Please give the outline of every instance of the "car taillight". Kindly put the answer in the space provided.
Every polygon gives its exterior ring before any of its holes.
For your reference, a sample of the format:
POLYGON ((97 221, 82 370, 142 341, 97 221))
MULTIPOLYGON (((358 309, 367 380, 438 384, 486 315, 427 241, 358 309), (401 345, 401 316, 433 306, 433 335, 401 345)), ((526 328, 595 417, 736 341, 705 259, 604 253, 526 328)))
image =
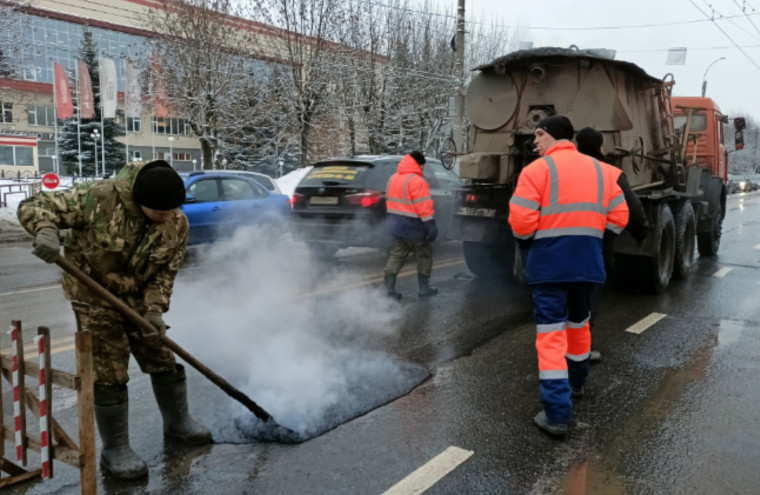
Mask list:
POLYGON ((469 193, 465 195, 465 202, 468 203, 474 203, 478 202, 478 198, 479 199, 477 194, 469 193))
POLYGON ((380 202, 382 196, 379 191, 366 190, 364 192, 347 195, 345 197, 349 204, 358 205, 364 208, 372 207, 380 202))
POLYGON ((302 194, 298 193, 294 193, 292 197, 288 199, 288 202, 292 209, 296 206, 303 204, 305 201, 305 196, 302 194))

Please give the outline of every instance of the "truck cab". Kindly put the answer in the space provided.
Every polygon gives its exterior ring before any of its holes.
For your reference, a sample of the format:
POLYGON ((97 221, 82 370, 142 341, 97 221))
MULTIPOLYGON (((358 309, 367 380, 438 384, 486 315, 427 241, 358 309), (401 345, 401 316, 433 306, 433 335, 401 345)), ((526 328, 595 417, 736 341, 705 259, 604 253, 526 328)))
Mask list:
POLYGON ((680 136, 685 126, 689 120, 688 140, 681 140, 685 145, 685 152, 682 156, 686 166, 697 164, 707 167, 717 176, 721 178, 724 182, 728 182, 727 157, 727 150, 725 145, 723 124, 727 123, 728 119, 712 99, 704 97, 671 97, 675 132, 680 136))

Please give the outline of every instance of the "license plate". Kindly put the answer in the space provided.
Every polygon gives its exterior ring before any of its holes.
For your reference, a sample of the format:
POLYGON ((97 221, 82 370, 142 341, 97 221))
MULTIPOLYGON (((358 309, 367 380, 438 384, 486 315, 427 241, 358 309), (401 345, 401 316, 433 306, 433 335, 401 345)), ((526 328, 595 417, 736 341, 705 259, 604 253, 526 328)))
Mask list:
POLYGON ((339 202, 339 198, 334 196, 312 196, 310 199, 310 204, 315 205, 337 205, 339 202))
POLYGON ((457 213, 459 215, 468 216, 487 217, 492 218, 496 216, 496 209, 485 208, 463 207, 459 207, 457 213))

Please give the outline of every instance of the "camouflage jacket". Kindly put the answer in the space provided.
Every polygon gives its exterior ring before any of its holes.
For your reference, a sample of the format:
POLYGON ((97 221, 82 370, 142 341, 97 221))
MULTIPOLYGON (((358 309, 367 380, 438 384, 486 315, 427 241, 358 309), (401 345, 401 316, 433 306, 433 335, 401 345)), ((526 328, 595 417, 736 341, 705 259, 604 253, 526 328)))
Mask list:
MULTIPOLYGON (((174 280, 184 255, 189 228, 187 217, 179 210, 172 221, 158 224, 150 222, 133 199, 132 187, 138 172, 145 163, 138 163, 125 166, 114 179, 79 184, 67 191, 42 192, 20 202, 17 214, 21 224, 32 235, 42 228, 70 229, 64 244, 64 256, 138 312, 157 311, 162 312, 168 311, 174 280)), ((110 306, 65 272, 62 281, 65 297, 73 302, 101 306, 110 306)))

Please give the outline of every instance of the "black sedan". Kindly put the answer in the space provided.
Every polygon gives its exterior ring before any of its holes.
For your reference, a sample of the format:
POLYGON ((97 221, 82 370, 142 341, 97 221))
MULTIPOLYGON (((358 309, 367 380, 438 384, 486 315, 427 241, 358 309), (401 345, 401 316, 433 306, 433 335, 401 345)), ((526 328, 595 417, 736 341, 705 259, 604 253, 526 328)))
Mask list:
MULTIPOLYGON (((397 168, 402 155, 361 155, 348 158, 333 159, 316 163, 295 189, 292 200, 293 210, 294 234, 321 255, 333 255, 338 249, 348 247, 370 247, 383 249, 390 239, 385 224, 386 213, 385 192, 388 181, 397 168)), ((430 187, 434 203, 436 223, 439 229, 439 239, 445 239, 455 203, 455 193, 461 186, 461 181, 455 173, 445 169, 439 160, 427 159, 423 174, 430 187)))

